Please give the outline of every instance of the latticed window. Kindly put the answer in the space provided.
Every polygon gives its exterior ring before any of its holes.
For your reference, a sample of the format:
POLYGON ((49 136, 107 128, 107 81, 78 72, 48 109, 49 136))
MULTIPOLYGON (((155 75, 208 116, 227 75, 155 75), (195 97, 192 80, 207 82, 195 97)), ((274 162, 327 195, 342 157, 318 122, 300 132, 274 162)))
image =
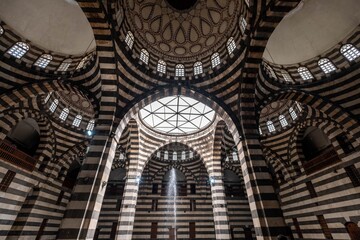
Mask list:
POLYGON ((1 36, 4 32, 4 30, 2 26, 0 26, 0 34, 1 36))
POLYGON ((233 151, 232 154, 233 161, 238 161, 239 160, 238 157, 237 151, 233 151))
POLYGON ((157 67, 157 71, 164 74, 166 73, 166 62, 160 59, 158 62, 157 67))
POLYGON ((186 156, 186 152, 184 151, 182 151, 181 158, 181 160, 185 160, 186 156))
POLYGON ((289 109, 289 111, 290 115, 293 120, 295 120, 297 118, 297 114, 291 106, 289 109))
POLYGON ((203 69, 202 64, 201 62, 196 62, 194 65, 194 75, 202 74, 203 73, 203 69))
POLYGON ((146 64, 148 64, 149 58, 149 54, 147 50, 143 49, 142 48, 140 55, 140 60, 146 64))
POLYGON ((298 70, 299 75, 300 75, 303 80, 308 80, 313 79, 313 77, 309 70, 305 67, 299 67, 298 70))
POLYGON ((132 49, 134 42, 134 37, 132 33, 133 32, 128 31, 126 36, 125 38, 125 42, 128 46, 131 50, 132 49))
POLYGON ((272 67, 266 63, 264 61, 264 66, 266 71, 268 75, 275 79, 277 79, 277 77, 272 67))
POLYGON ((7 52, 7 53, 19 59, 26 54, 29 50, 29 45, 23 42, 16 42, 7 52))
POLYGON ((193 152, 191 150, 189 153, 189 158, 193 158, 193 152))
POLYGON ((82 120, 82 116, 81 115, 77 115, 74 120, 72 124, 73 126, 78 127, 79 127, 82 120))
POLYGON ((46 97, 44 100, 44 103, 47 103, 49 100, 51 96, 52 92, 50 92, 46 97))
POLYGON ((246 18, 245 20, 244 16, 241 16, 240 21, 240 27, 243 34, 244 34, 247 26, 246 18))
POLYGON ((184 77, 185 75, 185 69, 184 65, 180 64, 177 64, 175 68, 175 76, 178 77, 184 77))
POLYGON ((46 68, 51 61, 53 57, 51 55, 47 54, 44 54, 40 56, 34 64, 36 66, 37 66, 41 68, 46 68))
POLYGON ((270 132, 274 132, 275 130, 275 128, 273 122, 269 120, 270 121, 267 121, 266 125, 267 123, 267 127, 269 131, 270 132))
POLYGON ((53 113, 54 113, 57 107, 59 102, 58 99, 54 99, 54 100, 51 104, 49 108, 49 110, 53 113))
POLYGON ((332 72, 336 70, 336 68, 332 62, 328 59, 327 58, 323 58, 318 61, 318 64, 323 71, 323 72, 327 74, 328 73, 332 72))
POLYGON ((360 56, 360 51, 355 47, 351 44, 345 44, 345 45, 341 47, 340 52, 350 61, 352 61, 356 59, 360 56))
POLYGON ((67 71, 70 66, 72 62, 72 59, 65 59, 60 65, 57 70, 58 71, 67 71))
POLYGON ((157 151, 156 156, 158 158, 160 158, 161 154, 161 152, 159 151, 157 151))
POLYGON ((292 82, 292 78, 289 73, 285 70, 283 70, 282 69, 281 74, 283 78, 286 82, 292 82))
POLYGON ((175 150, 173 153, 173 159, 172 160, 176 161, 177 159, 177 152, 175 150))
POLYGON ((211 60, 212 68, 214 68, 220 64, 220 58, 219 53, 215 53, 211 56, 211 60))
POLYGON ((164 151, 164 160, 168 160, 169 155, 168 157, 168 151, 166 151, 168 150, 164 151))
POLYGON ((233 52, 236 48, 236 44, 233 37, 230 37, 227 42, 227 49, 229 54, 232 54, 233 52))
POLYGON ((87 55, 89 56, 86 56, 83 58, 82 59, 76 68, 76 70, 79 69, 83 68, 88 62, 91 57, 91 55, 87 55))
POLYGON ((88 123, 86 129, 87 130, 92 131, 94 128, 95 124, 95 120, 93 119, 91 119, 88 123))
POLYGON ((64 108, 61 113, 59 117, 61 120, 65 121, 69 114, 69 109, 68 108, 64 108))
POLYGON ((279 121, 282 127, 285 127, 289 124, 288 123, 284 115, 280 115, 279 117, 279 121))

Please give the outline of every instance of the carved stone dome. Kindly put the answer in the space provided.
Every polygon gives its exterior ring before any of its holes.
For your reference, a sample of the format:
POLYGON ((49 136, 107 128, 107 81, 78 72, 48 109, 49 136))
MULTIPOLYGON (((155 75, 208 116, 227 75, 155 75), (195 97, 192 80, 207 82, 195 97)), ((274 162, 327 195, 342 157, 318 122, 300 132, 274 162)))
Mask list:
POLYGON ((129 21, 133 27, 131 30, 138 42, 152 54, 161 58, 184 62, 197 57, 202 58, 213 53, 213 49, 218 46, 225 45, 227 40, 226 36, 236 25, 241 5, 241 1, 229 0, 230 1, 214 0, 201 0, 193 1, 181 9, 179 1, 161 0, 151 0, 147 1, 139 0, 127 0, 126 5, 127 9, 126 14, 129 21))

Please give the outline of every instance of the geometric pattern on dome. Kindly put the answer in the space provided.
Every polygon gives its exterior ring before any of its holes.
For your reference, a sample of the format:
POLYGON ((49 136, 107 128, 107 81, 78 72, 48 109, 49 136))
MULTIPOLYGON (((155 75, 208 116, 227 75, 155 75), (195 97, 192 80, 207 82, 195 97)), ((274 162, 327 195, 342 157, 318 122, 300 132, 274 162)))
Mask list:
POLYGON ((65 102, 67 106, 71 106, 74 109, 78 111, 91 117, 93 117, 94 113, 92 104, 87 98, 75 93, 71 92, 67 90, 63 90, 65 91, 60 91, 55 93, 65 102))
POLYGON ((184 10, 179 10, 171 6, 168 1, 150 0, 146 1, 140 0, 126 0, 126 15, 134 29, 130 29, 134 35, 135 39, 144 44, 151 54, 175 60, 188 60, 187 58, 209 53, 216 46, 226 46, 227 38, 223 38, 236 26, 237 16, 241 9, 242 1, 230 0, 198 0, 191 8, 184 10))
POLYGON ((204 104, 191 98, 178 95, 176 96, 166 97, 151 103, 140 110, 140 117, 145 124, 149 127, 160 132, 173 135, 194 133, 205 128, 210 124, 211 124, 215 116, 215 111, 204 104))

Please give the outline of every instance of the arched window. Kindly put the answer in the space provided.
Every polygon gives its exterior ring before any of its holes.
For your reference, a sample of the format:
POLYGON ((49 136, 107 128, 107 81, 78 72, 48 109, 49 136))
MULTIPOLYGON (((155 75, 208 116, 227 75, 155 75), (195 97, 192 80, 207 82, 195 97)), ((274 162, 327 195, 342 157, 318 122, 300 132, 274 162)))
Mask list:
POLYGON ((227 49, 229 54, 232 54, 233 52, 236 48, 236 44, 233 37, 230 37, 227 42, 227 49))
POLYGON ((49 100, 51 96, 52 92, 50 92, 46 97, 44 100, 44 103, 47 103, 49 100))
POLYGON ((186 152, 184 151, 182 151, 181 158, 181 160, 185 160, 186 158, 186 152))
POLYGON ((81 115, 77 115, 74 120, 72 124, 73 126, 78 127, 79 127, 82 120, 82 116, 81 115))
POLYGON ((219 53, 215 52, 217 53, 215 53, 211 56, 211 60, 212 68, 214 68, 220 64, 220 58, 219 53))
POLYGON ((69 109, 68 108, 64 108, 60 114, 59 118, 64 121, 65 121, 68 116, 69 112, 69 109))
POLYGON ((58 71, 67 71, 70 66, 72 62, 72 59, 65 59, 60 65, 57 70, 58 71))
POLYGON ((303 80, 308 80, 313 79, 313 77, 309 70, 305 67, 299 67, 298 70, 299 75, 300 75, 303 80))
POLYGON ((128 31, 126 36, 125 38, 125 42, 128 46, 131 50, 132 49, 134 42, 134 37, 132 33, 133 32, 128 31))
POLYGON ((143 49, 142 48, 140 55, 140 60, 146 64, 147 66, 149 59, 149 54, 147 50, 143 49))
POLYGON ((189 153, 189 158, 193 158, 193 152, 191 150, 189 153))
POLYGON ((352 61, 356 59, 360 56, 360 51, 355 47, 351 44, 346 44, 341 47, 340 52, 346 57, 348 61, 352 61))
POLYGON ((293 120, 295 120, 297 118, 297 114, 291 106, 289 109, 289 111, 290 115, 293 120))
POLYGON ((83 58, 82 59, 76 68, 76 70, 79 69, 83 68, 88 62, 91 57, 91 55, 87 55, 89 56, 86 56, 83 58))
POLYGON ((239 160, 238 157, 237 151, 233 151, 232 154, 233 161, 238 161, 239 160))
POLYGON ((4 30, 2 26, 0 26, 0 34, 1 36, 4 32, 4 30))
POLYGON ((326 58, 323 58, 318 61, 318 62, 319 67, 321 68, 323 72, 327 74, 328 73, 332 72, 336 70, 336 67, 334 65, 330 60, 326 58))
POLYGON ((7 53, 19 59, 26 54, 29 50, 29 45, 23 42, 16 42, 7 52, 7 53))
POLYGON ((281 74, 283 78, 286 82, 292 82, 292 78, 289 73, 285 70, 283 70, 282 69, 281 74))
POLYGON ((168 160, 168 151, 166 149, 164 152, 164 160, 168 160))
POLYGON ((275 79, 277 79, 277 77, 272 67, 266 63, 264 62, 263 62, 265 70, 269 76, 275 79))
POLYGON ((95 124, 95 120, 93 119, 91 119, 88 123, 86 129, 86 130, 91 131, 94 129, 95 124))
POLYGON ((247 25, 247 23, 243 15, 242 17, 241 15, 240 20, 240 25, 241 31, 244 35, 247 25))
POLYGON ((175 68, 175 76, 178 77, 184 77, 185 75, 185 70, 184 65, 180 64, 177 64, 175 68))
POLYGON ((176 161, 177 159, 177 152, 175 150, 173 153, 173 160, 176 161))
POLYGON ((267 121, 266 125, 267 123, 267 127, 269 131, 270 132, 274 132, 275 130, 275 128, 273 122, 269 120, 270 121, 267 121))
POLYGON ((262 131, 260 126, 259 129, 259 134, 262 135, 262 131))
POLYGON ((57 107, 59 102, 58 99, 54 99, 54 100, 51 104, 49 108, 49 110, 53 113, 54 113, 57 107))
POLYGON ((160 59, 158 62, 157 67, 157 71, 164 74, 166 73, 166 62, 160 59))
POLYGON ((162 157, 161 156, 161 152, 159 151, 157 151, 156 156, 158 158, 162 157))
POLYGON ((37 66, 41 68, 46 68, 49 63, 50 63, 53 58, 51 55, 47 54, 44 54, 40 56, 34 64, 36 66, 37 66))
POLYGON ((289 124, 288 123, 284 115, 280 115, 279 118, 280 123, 282 127, 285 127, 289 124))
POLYGON ((193 69, 194 71, 194 75, 202 74, 203 73, 203 69, 202 64, 201 62, 196 62, 194 65, 193 69))

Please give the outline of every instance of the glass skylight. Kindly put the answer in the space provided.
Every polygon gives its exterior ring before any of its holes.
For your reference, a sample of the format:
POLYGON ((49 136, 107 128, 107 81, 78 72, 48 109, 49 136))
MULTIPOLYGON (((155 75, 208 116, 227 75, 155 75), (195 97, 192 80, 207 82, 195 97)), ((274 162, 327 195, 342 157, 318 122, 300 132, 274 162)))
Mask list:
POLYGON ((215 113, 212 109, 196 100, 191 98, 179 95, 177 96, 165 97, 146 106, 140 110, 140 116, 146 125, 158 131, 169 134, 186 134, 198 131, 208 126, 214 120, 215 113))

